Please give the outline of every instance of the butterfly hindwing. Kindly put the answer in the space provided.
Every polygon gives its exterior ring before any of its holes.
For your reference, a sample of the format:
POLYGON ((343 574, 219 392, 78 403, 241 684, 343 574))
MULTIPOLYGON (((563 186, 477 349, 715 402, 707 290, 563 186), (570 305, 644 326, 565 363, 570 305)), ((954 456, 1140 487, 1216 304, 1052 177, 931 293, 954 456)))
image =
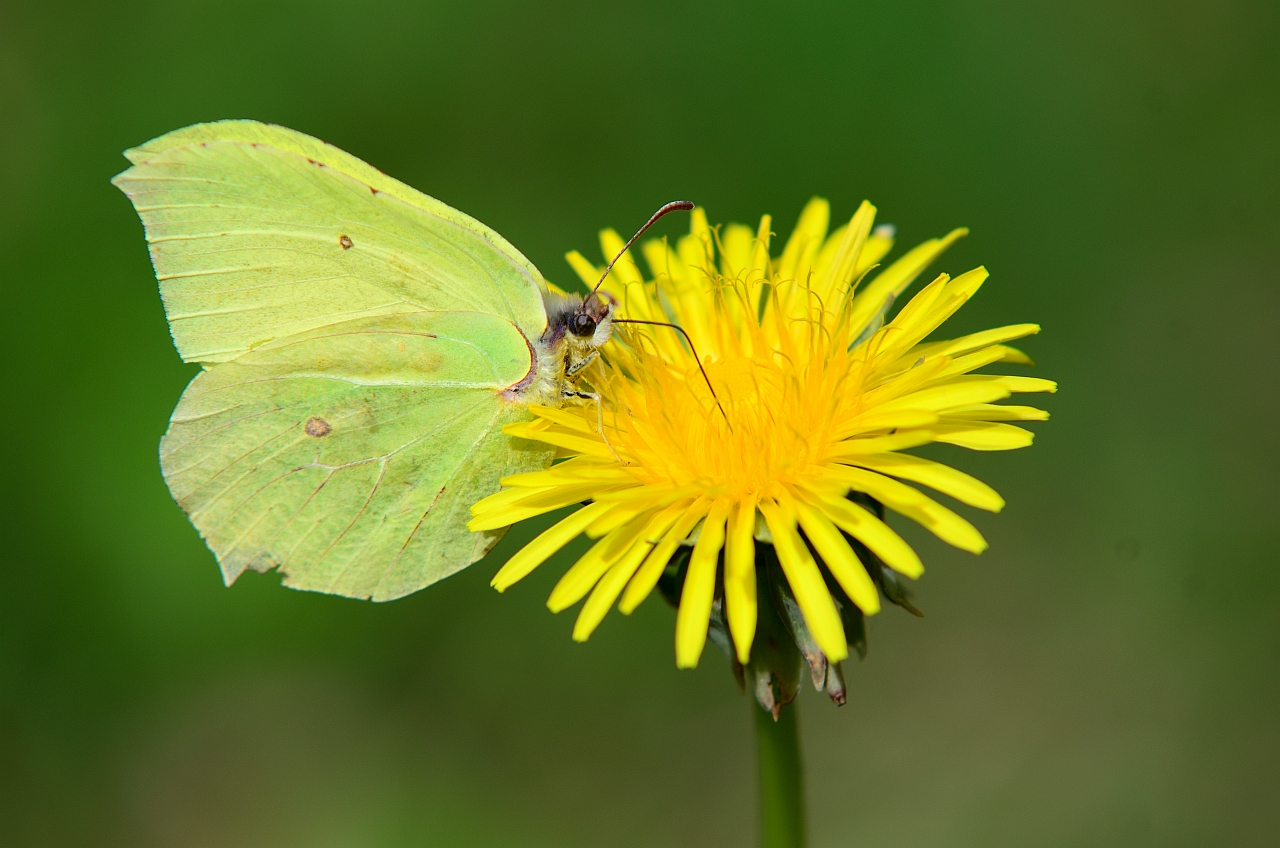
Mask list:
POLYGON ((470 534, 465 527, 470 504, 497 490, 501 476, 547 467, 552 456, 546 448, 504 436, 501 425, 528 417, 524 410, 501 400, 497 392, 526 374, 530 358, 521 340, 503 332, 503 319, 476 313, 419 312, 352 320, 273 343, 200 373, 184 393, 161 445, 162 467, 170 489, 217 556, 228 584, 246 569, 279 569, 291 587, 384 601, 413 592, 470 564, 491 549, 498 534, 470 534))

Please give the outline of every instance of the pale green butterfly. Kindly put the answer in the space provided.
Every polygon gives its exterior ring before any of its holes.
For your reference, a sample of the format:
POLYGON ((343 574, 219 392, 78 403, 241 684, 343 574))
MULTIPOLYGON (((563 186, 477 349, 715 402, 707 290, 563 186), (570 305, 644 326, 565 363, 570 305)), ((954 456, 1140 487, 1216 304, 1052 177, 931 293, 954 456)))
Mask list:
MULTIPOLYGON (((281 127, 244 120, 187 126, 125 153, 133 165, 113 180, 141 215, 174 343, 183 359, 205 367, 183 393, 159 447, 167 486, 218 559, 228 585, 246 570, 280 569, 286 586, 384 601, 416 591, 471 564, 491 549, 502 532, 470 533, 465 526, 471 504, 498 490, 500 477, 548 467, 553 449, 503 435, 503 424, 529 419, 528 403, 559 404, 566 397, 592 397, 576 388, 575 379, 610 335, 615 304, 604 294, 568 295, 550 288, 536 268, 502 237, 482 224, 324 142, 281 127)), ((693 208, 684 202, 665 205, 640 232, 672 208, 693 208)))

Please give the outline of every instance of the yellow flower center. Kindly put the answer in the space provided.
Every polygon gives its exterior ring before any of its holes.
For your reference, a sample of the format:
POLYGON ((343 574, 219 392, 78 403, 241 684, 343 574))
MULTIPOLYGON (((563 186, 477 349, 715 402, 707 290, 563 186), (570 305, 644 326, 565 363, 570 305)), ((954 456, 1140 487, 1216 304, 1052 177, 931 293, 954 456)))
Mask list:
POLYGON ((632 471, 643 483, 660 483, 682 487, 696 485, 711 495, 735 498, 769 497, 777 485, 789 485, 821 461, 835 424, 832 419, 847 388, 827 372, 828 353, 813 357, 765 349, 752 355, 732 354, 722 359, 704 360, 705 378, 690 355, 677 362, 655 356, 640 356, 642 392, 632 394, 633 383, 614 382, 621 390, 614 397, 614 408, 622 413, 605 416, 609 440, 632 457, 632 471), (816 381, 808 378, 810 368, 817 370, 816 381))

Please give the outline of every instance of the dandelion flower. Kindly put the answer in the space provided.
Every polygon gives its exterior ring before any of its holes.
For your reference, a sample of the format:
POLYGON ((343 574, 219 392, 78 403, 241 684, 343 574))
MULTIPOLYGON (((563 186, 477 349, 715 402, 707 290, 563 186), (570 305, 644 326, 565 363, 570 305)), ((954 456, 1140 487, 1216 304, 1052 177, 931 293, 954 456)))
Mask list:
MULTIPOLYGON (((1041 379, 973 373, 996 363, 1030 364, 1028 357, 1005 343, 1038 332, 1036 324, 1016 324, 945 341, 925 340, 978 290, 988 275, 982 267, 956 277, 940 274, 886 321, 896 300, 929 264, 967 231, 928 241, 877 271, 893 243, 892 227, 873 228, 875 208, 864 202, 848 224, 828 233, 829 205, 818 198, 808 204, 780 255, 770 255, 770 217, 753 230, 738 224, 711 229, 701 208, 693 212, 691 231, 672 247, 655 239, 641 246, 652 276, 647 280, 628 252, 602 285, 626 320, 674 323, 684 332, 661 326, 623 325, 586 377, 601 402, 557 408, 531 406, 534 421, 506 426, 507 434, 556 446, 561 459, 548 470, 506 477, 503 490, 473 505, 471 530, 495 529, 569 505, 589 502, 524 546, 492 579, 502 592, 582 533, 597 541, 556 584, 547 605, 557 613, 585 599, 572 635, 585 641, 615 604, 628 614, 650 595, 678 551, 687 555, 676 620, 675 656, 679 668, 697 665, 714 615, 724 622, 738 663, 749 663, 761 613, 760 550, 773 555, 807 633, 827 662, 837 663, 849 654, 848 613, 876 614, 885 596, 907 603, 878 572, 882 566, 913 580, 924 571, 919 555, 884 521, 881 505, 913 520, 955 547, 978 554, 988 545, 974 525, 911 484, 920 484, 976 508, 999 512, 1005 501, 988 485, 945 464, 903 452, 935 441, 988 452, 1030 446, 1033 434, 1017 423, 1048 418, 1039 408, 996 403, 1016 393, 1055 391, 1055 383, 1041 379)), ((601 270, 575 251, 568 260, 590 286, 601 270)), ((603 252, 610 257, 624 246, 616 231, 601 235, 603 252)))

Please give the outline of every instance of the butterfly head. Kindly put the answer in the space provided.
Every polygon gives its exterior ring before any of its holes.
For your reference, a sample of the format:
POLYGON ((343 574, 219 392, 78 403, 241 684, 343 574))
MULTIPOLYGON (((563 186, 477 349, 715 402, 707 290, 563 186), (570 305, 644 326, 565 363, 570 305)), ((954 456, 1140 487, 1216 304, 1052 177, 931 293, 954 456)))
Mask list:
POLYGON ((589 357, 611 338, 615 301, 602 291, 584 297, 570 294, 543 293, 548 315, 548 328, 541 341, 548 351, 563 350, 563 360, 570 366, 589 357))
POLYGON ((543 288, 542 293, 547 319, 546 329, 538 342, 536 361, 539 377, 534 382, 535 388, 524 389, 521 397, 542 403, 552 398, 558 403, 563 397, 594 398, 574 388, 586 369, 612 336, 616 300, 600 290, 616 263, 645 231, 667 213, 676 210, 692 210, 695 206, 689 201, 675 201, 660 208, 611 260, 596 284, 585 297, 543 288))
POLYGON ((595 349, 600 347, 609 340, 612 329, 612 318, 615 306, 614 301, 606 294, 597 292, 586 297, 567 317, 567 330, 576 346, 581 345, 595 349))

